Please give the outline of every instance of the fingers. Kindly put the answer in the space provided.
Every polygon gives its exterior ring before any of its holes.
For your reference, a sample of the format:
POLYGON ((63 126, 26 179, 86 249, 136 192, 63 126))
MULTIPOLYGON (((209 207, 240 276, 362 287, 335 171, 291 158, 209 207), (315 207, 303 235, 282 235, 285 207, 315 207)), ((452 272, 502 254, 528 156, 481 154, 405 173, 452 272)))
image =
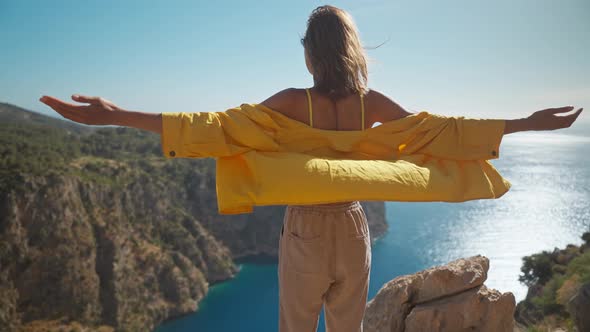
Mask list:
POLYGON ((75 94, 73 96, 72 94, 72 99, 79 102, 88 103, 95 105, 99 104, 100 102, 100 97, 96 96, 87 96, 75 94))
POLYGON ((584 108, 579 108, 576 112, 572 114, 567 116, 567 117, 571 118, 571 123, 573 123, 578 117, 581 113, 583 109, 584 108))
POLYGON ((575 116, 577 118, 581 112, 582 112, 583 108, 579 108, 577 111, 567 116, 575 116))
POLYGON ((563 113, 568 112, 574 109, 574 107, 572 106, 564 106, 566 107, 552 108, 546 109, 543 111, 550 113, 550 114, 563 113))
POLYGON ((583 109, 582 107, 575 112, 566 116, 562 116, 558 117, 562 128, 570 127, 577 118, 583 109))
POLYGON ((52 106, 53 109, 65 118, 69 119, 73 121, 80 122, 83 120, 78 112, 75 111, 65 107, 63 107, 59 105, 54 105, 56 106, 52 106))
POLYGON ((83 115, 78 111, 79 106, 64 102, 56 98, 49 96, 42 96, 39 100, 47 105, 53 109, 65 118, 78 122, 84 123, 83 115))
POLYGON ((61 100, 54 97, 48 96, 44 96, 39 99, 39 100, 44 103, 53 108, 53 106, 72 107, 76 107, 78 106, 70 103, 67 103, 61 100))

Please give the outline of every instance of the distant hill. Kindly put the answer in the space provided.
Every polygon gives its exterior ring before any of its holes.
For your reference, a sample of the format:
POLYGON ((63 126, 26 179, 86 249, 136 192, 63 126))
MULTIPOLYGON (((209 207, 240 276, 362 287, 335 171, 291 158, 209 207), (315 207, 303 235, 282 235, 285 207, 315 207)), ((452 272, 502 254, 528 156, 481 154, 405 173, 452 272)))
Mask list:
POLYGON ((94 129, 94 127, 84 126, 74 123, 54 118, 7 103, 0 102, 0 123, 7 124, 9 123, 14 124, 41 125, 64 129, 78 133, 82 133, 90 131, 94 129))

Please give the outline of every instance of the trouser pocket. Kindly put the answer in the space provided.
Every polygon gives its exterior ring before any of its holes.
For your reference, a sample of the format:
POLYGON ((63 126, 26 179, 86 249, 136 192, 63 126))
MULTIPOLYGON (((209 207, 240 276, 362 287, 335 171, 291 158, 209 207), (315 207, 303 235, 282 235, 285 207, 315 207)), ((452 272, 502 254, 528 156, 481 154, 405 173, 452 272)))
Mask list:
POLYGON ((297 272, 302 273, 317 273, 321 271, 324 254, 325 239, 320 222, 322 221, 317 218, 318 213, 307 213, 300 211, 289 211, 284 223, 282 232, 283 250, 282 257, 285 261, 285 265, 297 272))
POLYGON ((355 209, 347 212, 348 219, 347 224, 346 238, 341 239, 346 242, 343 247, 345 251, 344 257, 347 257, 346 262, 350 271, 366 271, 370 269, 371 261, 371 243, 367 217, 362 209, 355 209))

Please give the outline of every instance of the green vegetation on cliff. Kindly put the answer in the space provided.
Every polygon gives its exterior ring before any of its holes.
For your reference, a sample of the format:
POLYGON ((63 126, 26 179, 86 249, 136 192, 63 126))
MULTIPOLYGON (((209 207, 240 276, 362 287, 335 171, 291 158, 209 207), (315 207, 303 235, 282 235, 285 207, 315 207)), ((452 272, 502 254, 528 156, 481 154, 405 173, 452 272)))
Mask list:
POLYGON ((121 186, 133 176, 146 176, 167 183, 184 186, 189 190, 194 182, 190 180, 199 174, 214 178, 215 161, 209 158, 203 159, 182 159, 166 160, 162 157, 159 136, 148 132, 130 128, 116 127, 96 128, 79 126, 75 124, 55 126, 57 120, 45 117, 23 110, 16 111, 4 104, 0 104, 0 119, 4 120, 8 118, 12 120, 0 122, 0 190, 4 192, 21 189, 26 177, 56 175, 77 175, 81 180, 121 186), (32 113, 18 122, 20 112, 32 113), (26 122, 31 118, 37 119, 32 123, 26 122))
POLYGON ((586 242, 580 246, 569 245, 563 250, 556 249, 552 252, 546 251, 523 257, 523 263, 519 280, 530 288, 525 299, 518 304, 516 310, 516 320, 525 325, 530 326, 530 330, 552 328, 562 325, 572 332, 574 323, 568 301, 586 284, 590 284, 590 231, 583 234, 582 239, 586 242))

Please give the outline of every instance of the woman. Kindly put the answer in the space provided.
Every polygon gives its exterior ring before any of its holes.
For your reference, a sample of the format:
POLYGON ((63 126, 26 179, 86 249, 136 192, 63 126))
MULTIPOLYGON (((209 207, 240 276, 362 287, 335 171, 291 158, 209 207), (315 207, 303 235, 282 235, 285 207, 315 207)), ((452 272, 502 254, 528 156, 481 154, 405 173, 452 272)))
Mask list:
MULTIPOLYGON (((287 205, 279 245, 279 267, 280 331, 316 331, 321 307, 325 306, 327 331, 362 331, 362 323, 368 291, 371 251, 367 219, 359 201, 313 205, 287 205)), ((378 122, 383 123, 399 119, 412 114, 383 94, 367 88, 367 67, 365 55, 353 19, 344 11, 332 6, 320 6, 311 13, 305 35, 302 39, 306 64, 315 84, 309 89, 287 88, 264 100, 262 104, 291 118, 317 128, 329 130, 363 130, 378 122)), ((72 100, 89 105, 73 105, 45 95, 40 99, 66 118, 81 123, 95 125, 122 125, 162 133, 161 114, 127 111, 100 97, 73 95, 72 100)), ((568 127, 576 120, 582 109, 564 117, 555 114, 571 111, 573 106, 539 110, 526 118, 506 121, 504 134, 530 130, 551 130, 568 127)))

